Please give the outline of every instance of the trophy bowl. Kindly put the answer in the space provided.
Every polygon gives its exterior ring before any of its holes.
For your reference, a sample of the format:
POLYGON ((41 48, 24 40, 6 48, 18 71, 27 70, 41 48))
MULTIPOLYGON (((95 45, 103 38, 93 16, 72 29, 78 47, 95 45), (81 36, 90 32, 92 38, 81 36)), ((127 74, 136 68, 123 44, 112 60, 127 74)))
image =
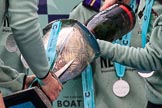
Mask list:
POLYGON ((43 30, 44 35, 43 40, 46 51, 49 59, 53 58, 50 64, 51 64, 52 75, 53 74, 54 74, 71 61, 73 61, 71 65, 66 69, 64 73, 59 76, 59 80, 63 83, 80 75, 80 74, 87 66, 89 64, 100 55, 100 51, 99 46, 94 35, 82 24, 76 20, 72 19, 58 19, 60 20, 55 20, 48 24, 43 30), (53 51, 54 52, 50 53, 52 49, 53 51))

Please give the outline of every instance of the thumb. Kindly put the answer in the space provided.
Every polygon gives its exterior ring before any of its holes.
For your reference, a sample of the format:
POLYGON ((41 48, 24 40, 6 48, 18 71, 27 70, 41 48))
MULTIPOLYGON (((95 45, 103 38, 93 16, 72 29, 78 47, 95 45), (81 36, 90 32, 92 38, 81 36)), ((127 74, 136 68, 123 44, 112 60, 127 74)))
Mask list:
POLYGON ((27 76, 25 82, 24 89, 28 88, 31 83, 32 83, 35 78, 35 75, 29 75, 31 76, 27 76))
POLYGON ((1 91, 0 92, 0 108, 5 108, 3 97, 1 91))

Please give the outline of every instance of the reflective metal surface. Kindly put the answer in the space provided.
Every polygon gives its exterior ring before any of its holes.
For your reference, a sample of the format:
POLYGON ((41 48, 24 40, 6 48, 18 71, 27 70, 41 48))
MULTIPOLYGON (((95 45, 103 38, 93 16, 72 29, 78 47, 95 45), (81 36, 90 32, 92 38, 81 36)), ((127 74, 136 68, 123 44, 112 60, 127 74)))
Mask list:
POLYGON ((71 65, 59 78, 62 83, 74 78, 75 77, 77 76, 86 68, 87 64, 91 63, 95 58, 99 56, 100 52, 100 50, 97 42, 95 38, 91 32, 83 25, 79 22, 75 20, 65 19, 61 19, 63 20, 57 20, 52 22, 44 28, 44 34, 45 32, 44 38, 44 42, 45 48, 47 48, 50 35, 51 28, 53 23, 59 21, 61 21, 61 28, 59 33, 58 34, 58 38, 56 44, 56 59, 52 68, 53 71, 56 72, 59 70, 70 61, 74 59, 73 63, 71 65))

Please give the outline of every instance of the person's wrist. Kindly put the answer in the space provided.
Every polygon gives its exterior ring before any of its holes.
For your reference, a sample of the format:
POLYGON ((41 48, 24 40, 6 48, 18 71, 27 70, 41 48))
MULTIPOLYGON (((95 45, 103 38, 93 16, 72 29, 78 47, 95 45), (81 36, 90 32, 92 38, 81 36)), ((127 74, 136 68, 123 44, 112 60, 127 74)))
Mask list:
POLYGON ((52 72, 53 73, 51 73, 53 77, 57 80, 60 85, 62 86, 62 83, 61 83, 59 78, 52 72))
POLYGON ((53 70, 50 70, 47 76, 43 79, 41 79, 42 84, 40 85, 46 84, 53 80, 53 79, 57 80, 57 81, 62 87, 62 84, 59 79, 54 73, 54 72, 51 71, 53 70))
POLYGON ((43 79, 40 80, 44 83, 43 84, 49 83, 48 82, 52 79, 52 75, 50 71, 47 76, 43 79))
POLYGON ((22 90, 27 88, 26 85, 27 79, 27 75, 25 75, 23 79, 23 81, 22 90))

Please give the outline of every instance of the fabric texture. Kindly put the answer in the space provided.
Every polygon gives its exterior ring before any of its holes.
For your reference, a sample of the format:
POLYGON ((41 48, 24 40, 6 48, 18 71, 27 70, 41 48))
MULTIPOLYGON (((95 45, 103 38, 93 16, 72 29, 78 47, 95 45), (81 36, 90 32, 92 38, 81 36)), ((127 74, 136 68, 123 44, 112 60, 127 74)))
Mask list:
MULTIPOLYGON (((116 75, 113 63, 109 60, 111 59, 107 59, 107 57, 111 58, 112 55, 107 55, 108 53, 106 52, 104 56, 97 59, 92 63, 94 75, 94 79, 95 95, 95 100, 96 108, 120 108, 122 105, 122 108, 145 108, 147 103, 146 95, 145 90, 145 83, 143 78, 138 75, 136 70, 132 68, 128 67, 126 69, 125 76, 124 74, 123 80, 127 81, 128 82, 130 87, 130 91, 128 95, 122 98, 115 96, 112 90, 113 84, 119 79, 116 75)), ((70 19, 76 19, 83 23, 87 21, 87 19, 88 19, 96 13, 92 10, 85 8, 81 3, 76 7, 74 8, 70 14, 70 19)), ((141 40, 140 36, 141 35, 136 33, 138 32, 133 32, 132 35, 131 42, 131 46, 137 47, 141 47, 141 40), (135 41, 140 42, 140 43, 136 43, 135 41)), ((105 41, 99 41, 100 49, 106 51, 112 48, 106 43, 108 42, 104 42, 107 44, 103 44, 101 43, 105 41)), ((140 25, 136 24, 135 28, 138 28, 139 26, 140 25)))
POLYGON ((44 78, 48 73, 50 67, 49 66, 47 59, 46 54, 42 40, 42 31, 39 24, 37 10, 38 12, 38 5, 39 1, 37 0, 25 0, 21 1, 17 0, 1 0, 0 3, 0 57, 2 64, 0 64, 0 72, 3 77, 0 77, 0 90, 2 91, 3 95, 7 95, 9 93, 17 91, 22 89, 23 81, 25 77, 25 75, 27 75, 29 71, 23 65, 21 61, 21 57, 20 54, 22 54, 25 59, 30 67, 30 68, 35 75, 39 78, 44 78))
POLYGON ((25 74, 23 73, 19 73, 14 69, 8 66, 5 66, 3 62, 1 60, 0 65, 0 90, 3 94, 3 96, 5 96, 13 92, 15 92, 21 90, 22 90, 24 82, 25 74))
MULTIPOLYGON (((147 99, 151 102, 155 104, 162 104, 162 88, 161 90, 162 82, 162 78, 161 73, 162 73, 161 69, 162 65, 162 52, 161 48, 162 28, 162 8, 161 4, 157 1, 155 0, 155 2, 152 8, 150 24, 148 29, 147 38, 149 40, 144 49, 143 49, 139 47, 135 48, 131 47, 132 48, 120 46, 116 44, 117 45, 114 45, 105 41, 99 40, 98 40, 102 53, 101 51, 101 56, 107 57, 113 61, 132 67, 136 68, 137 69, 141 72, 147 73, 153 70, 155 70, 154 74, 150 77, 145 79, 146 81, 146 91, 147 99)), ((140 27, 141 27, 143 16, 144 18, 143 13, 145 6, 145 0, 141 0, 139 6, 139 8, 137 14, 138 19, 140 27)), ((137 29, 137 32, 140 32, 140 30, 138 31, 137 29)))

